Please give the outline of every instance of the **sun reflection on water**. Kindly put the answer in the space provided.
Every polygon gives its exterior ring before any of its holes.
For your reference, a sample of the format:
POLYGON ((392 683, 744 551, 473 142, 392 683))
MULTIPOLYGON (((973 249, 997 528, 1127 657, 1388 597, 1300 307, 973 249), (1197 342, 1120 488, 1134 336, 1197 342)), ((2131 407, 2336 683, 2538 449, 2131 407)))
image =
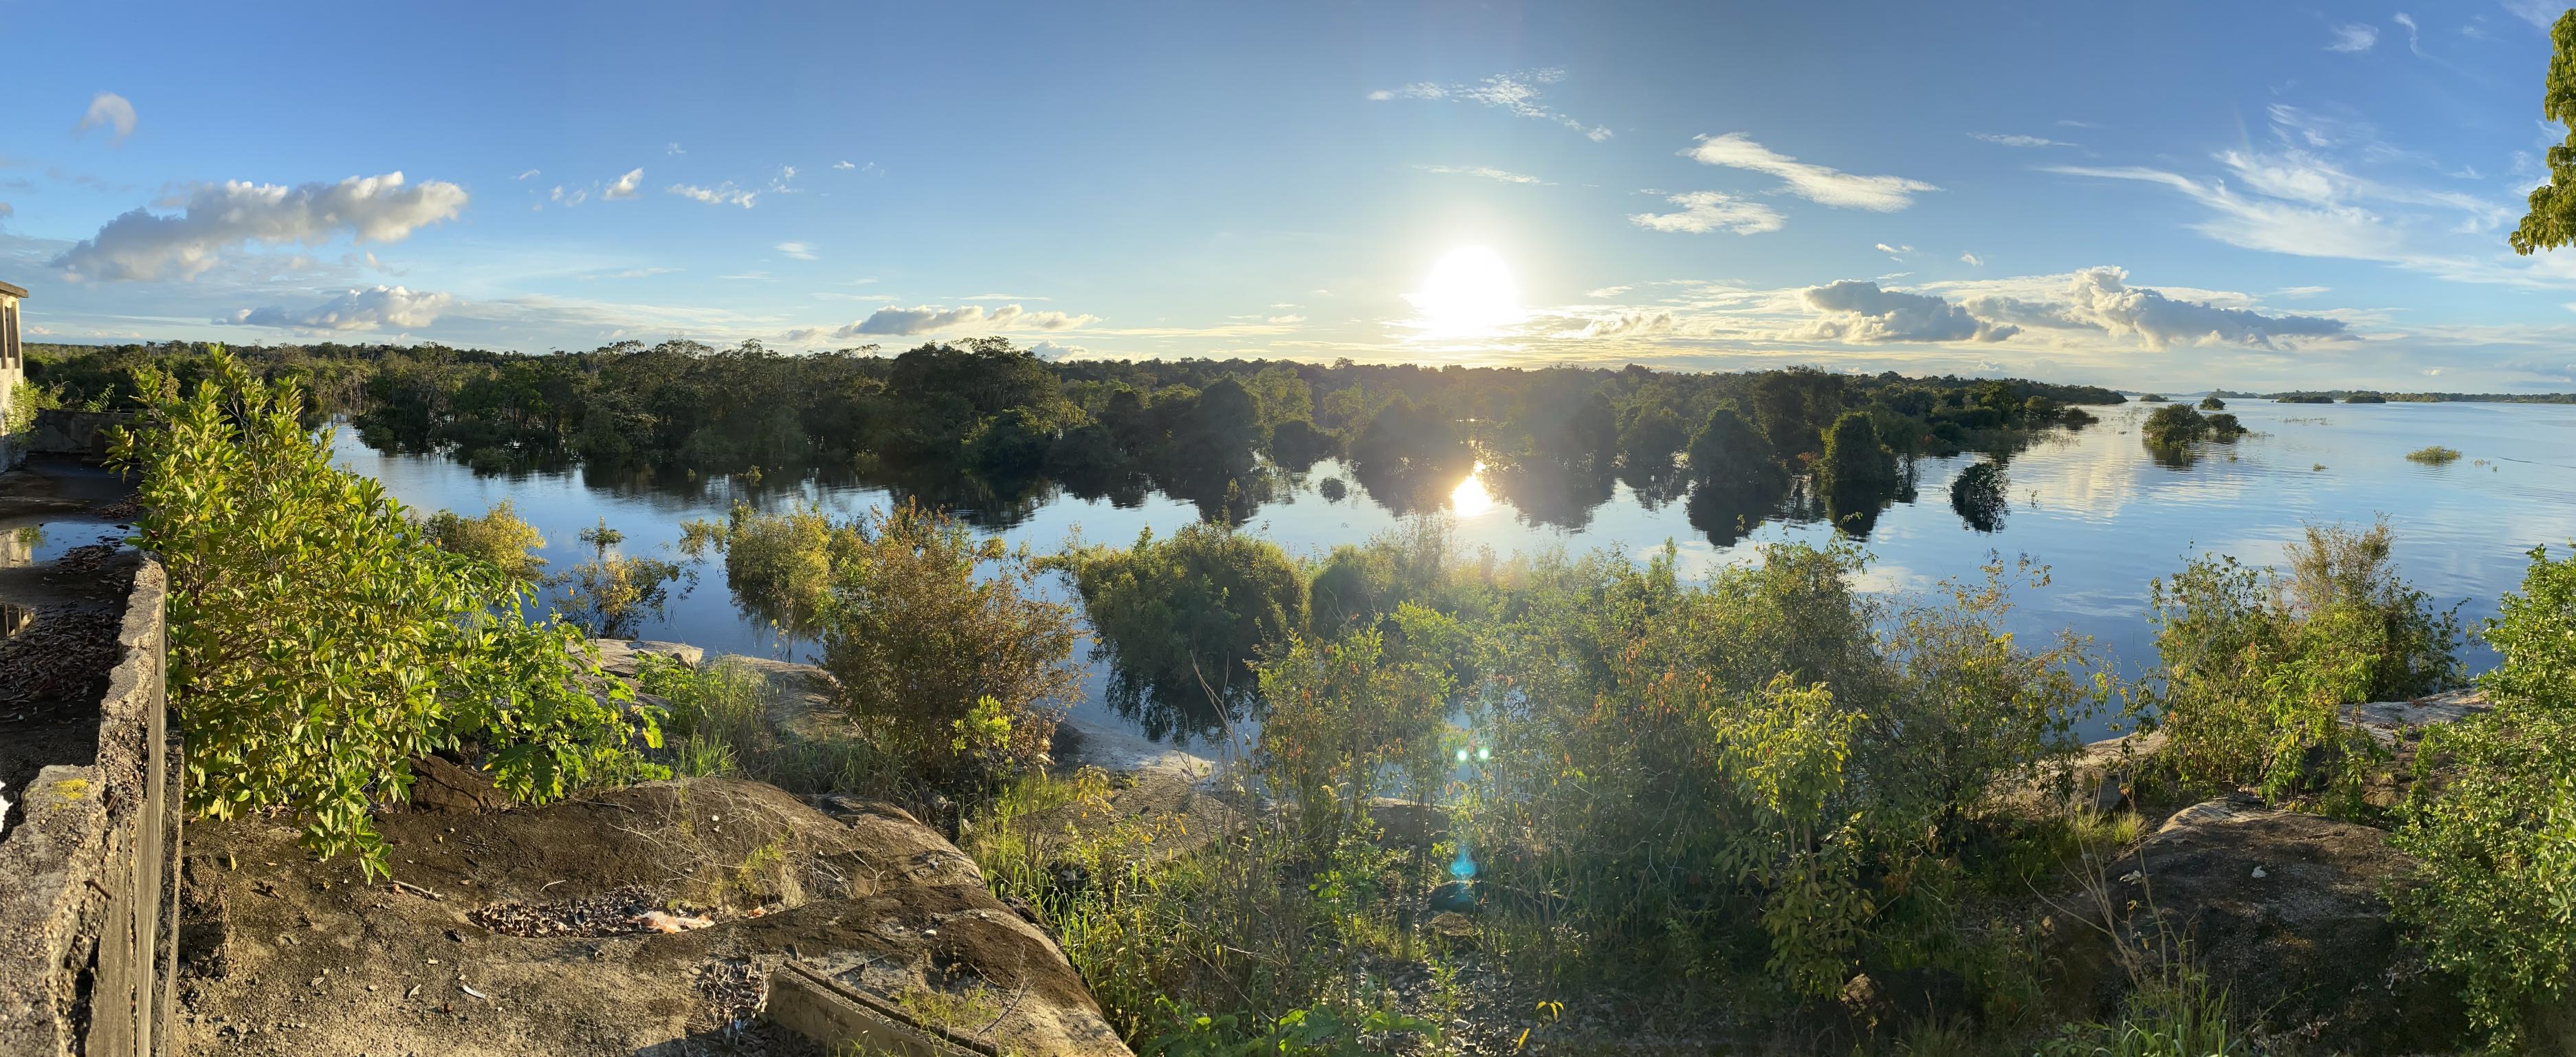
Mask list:
POLYGON ((1494 500, 1481 481, 1483 465, 1480 461, 1451 493, 1449 503, 1455 515, 1460 518, 1473 518, 1489 512, 1495 505, 1494 500))

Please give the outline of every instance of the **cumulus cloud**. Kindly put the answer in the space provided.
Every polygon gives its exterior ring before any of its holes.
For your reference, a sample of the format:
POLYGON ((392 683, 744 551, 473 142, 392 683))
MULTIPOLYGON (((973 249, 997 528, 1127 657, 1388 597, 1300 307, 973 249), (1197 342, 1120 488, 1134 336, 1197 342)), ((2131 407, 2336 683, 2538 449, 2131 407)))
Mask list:
POLYGON ((401 172, 369 177, 352 177, 334 184, 310 183, 292 187, 236 181, 198 185, 187 192, 180 215, 157 215, 141 207, 118 217, 50 262, 76 281, 193 279, 213 267, 227 250, 246 245, 319 245, 343 234, 360 243, 401 241, 418 228, 457 216, 469 199, 463 188, 440 180, 408 185, 401 172))
POLYGON ((1941 190, 1935 185, 1899 176, 1851 174, 1825 166, 1802 162, 1764 147, 1738 132, 1719 136, 1701 136, 1682 155, 1708 165, 1737 168, 1773 176, 1783 181, 1782 191, 1828 206, 1891 212, 1909 207, 1914 193, 1941 190))
POLYGON ((1684 208, 1676 212, 1631 214, 1628 219, 1634 224, 1654 231, 1701 234, 1722 230, 1744 235, 1776 231, 1784 226, 1784 217, 1765 204, 1747 201, 1717 191, 1696 191, 1667 196, 1667 202, 1684 208))
POLYGON ((675 183, 666 189, 668 193, 679 195, 710 204, 738 205, 748 209, 752 207, 758 192, 742 189, 729 180, 712 187, 675 183))
POLYGON ((792 241, 779 243, 773 247, 776 251, 794 259, 805 260, 815 260, 819 259, 810 244, 792 241))
POLYGON ((409 329, 428 326, 453 303, 449 294, 378 285, 370 289, 350 289, 334 299, 308 309, 296 310, 275 306, 240 310, 230 316, 213 320, 220 324, 326 331, 409 329))
POLYGON ((2056 329, 2089 329, 2116 336, 2134 335, 2150 348, 2162 349, 2175 344, 2226 343, 2272 348, 2276 338, 2332 338, 2347 333, 2345 322, 2317 316, 2263 313, 2168 296, 2163 291, 2126 285, 2127 271, 2106 265, 2075 272, 2056 295, 2039 301, 1991 294, 1971 297, 1961 303, 1968 312, 1999 324, 2056 329))
POLYGON ((81 135, 94 128, 102 128, 110 131, 112 143, 121 145, 133 132, 137 123, 137 114, 132 104, 119 94, 102 92, 94 96, 84 114, 75 127, 75 135, 81 135))
POLYGON ((2343 53, 2355 53, 2369 50, 2375 46, 2378 36, 2377 28, 2368 24, 2349 23, 2331 26, 2329 40, 2324 50, 2343 53))
POLYGON ((1803 299, 1820 317, 1802 333, 1807 337, 1864 342, 1905 342, 2000 341, 2020 332, 2017 326, 1990 324, 1941 296, 1882 290, 1875 281, 1843 280, 1802 291, 1803 299))
POLYGON ((1068 345, 1046 340, 1041 340, 1024 346, 1025 350, 1041 360, 1058 361, 1087 356, 1091 350, 1083 346, 1068 345))
POLYGON ((643 171, 640 167, 627 172, 603 190, 601 197, 607 200, 623 200, 636 198, 639 188, 643 171))
POLYGON ((1014 303, 988 311, 978 304, 952 308, 925 306, 880 308, 866 318, 839 328, 831 334, 838 339, 865 336, 915 336, 956 329, 1021 330, 1057 331, 1078 328, 1097 321, 1097 317, 1053 311, 1029 312, 1014 303))
POLYGON ((1963 263, 1975 267, 1982 267, 1984 261, 1972 252, 1962 252, 1958 258, 1963 263))
POLYGON ((841 160, 833 163, 830 167, 836 170, 848 170, 857 168, 856 165, 846 160, 841 160))
POLYGON ((1541 104, 1542 86, 1564 80, 1565 73, 1560 67, 1494 75, 1474 84, 1452 85, 1424 82, 1370 92, 1366 98, 1375 102, 1401 99, 1450 100, 1496 107, 1522 117, 1553 122, 1579 133, 1596 143, 1612 138, 1613 133, 1605 127, 1591 125, 1541 104))

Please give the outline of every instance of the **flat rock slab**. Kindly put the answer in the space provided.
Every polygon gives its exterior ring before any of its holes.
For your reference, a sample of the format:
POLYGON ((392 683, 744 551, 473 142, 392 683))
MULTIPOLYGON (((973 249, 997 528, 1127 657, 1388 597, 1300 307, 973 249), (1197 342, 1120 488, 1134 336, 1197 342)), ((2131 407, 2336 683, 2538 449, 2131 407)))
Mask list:
POLYGON ((352 859, 312 862, 287 828, 257 819, 192 825, 183 948, 186 1049, 191 1053, 438 1054, 802 1052, 802 1045, 748 1020, 764 980, 791 957, 894 1001, 939 991, 923 1008, 977 1010, 976 1024, 951 1025, 1005 1053, 1127 1055, 1081 981, 1046 934, 991 896, 971 859, 895 807, 827 814, 774 786, 728 779, 688 779, 599 792, 553 805, 469 817, 421 813, 381 817, 395 878, 413 887, 360 883, 352 859), (570 930, 528 936, 496 934, 474 919, 526 922, 553 916, 570 930), (653 919, 631 914, 637 888, 652 894, 653 919))
POLYGON ((2347 706, 2345 720, 2361 727, 2384 744, 2394 744, 2402 740, 2411 740, 2425 728, 2452 723, 2491 711, 2493 707, 2483 690, 2472 688, 2444 692, 2407 700, 2376 702, 2347 706))
POLYGON ((588 642, 598 654, 601 668, 609 674, 631 679, 638 677, 641 658, 648 655, 670 658, 690 668, 697 668, 703 660, 704 651, 699 647, 688 644, 653 640, 592 639, 588 642))
POLYGON ((2457 1039, 2462 1028, 2452 985, 2434 976, 2404 946, 2383 893, 2412 874, 2413 861, 2388 846, 2381 830, 2315 815, 2275 810, 2247 797, 2198 803, 2175 814, 2107 870, 2115 928, 2130 944, 2180 939, 2216 985, 2238 996, 2259 996, 2269 1025, 2303 1033, 2335 1052, 2404 1053, 2440 1051, 2457 1039))

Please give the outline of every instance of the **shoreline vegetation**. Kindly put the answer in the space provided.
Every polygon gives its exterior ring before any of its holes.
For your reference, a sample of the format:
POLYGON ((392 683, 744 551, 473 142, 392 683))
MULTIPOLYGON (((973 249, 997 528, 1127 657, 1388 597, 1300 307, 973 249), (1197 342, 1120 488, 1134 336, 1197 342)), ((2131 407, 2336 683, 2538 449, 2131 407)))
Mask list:
MULTIPOLYGON (((1015 523, 1055 490, 1130 504, 1157 490, 1192 502, 1206 520, 1240 526, 1323 459, 1340 458, 1360 490, 1400 515, 1439 508, 1470 469, 1533 524, 1580 528, 1624 483, 1648 506, 1688 499, 1694 523, 1728 543, 1775 514, 1826 519, 1857 536, 1911 486, 1902 458, 1978 451, 2005 458, 2054 429, 2080 429, 2098 420, 2085 406, 2124 403, 2114 390, 2018 380, 1835 374, 1808 368, 1713 375, 1626 369, 1425 367, 1228 360, 1049 362, 1000 338, 925 344, 892 356, 871 348, 789 356, 750 342, 726 350, 684 341, 539 355, 418 347, 321 345, 239 348, 227 354, 258 378, 293 381, 310 394, 309 420, 345 415, 362 441, 378 450, 447 456, 483 472, 568 468, 668 482, 723 474, 824 473, 855 476, 991 529, 1015 523)), ((190 380, 210 371, 212 345, 170 343, 100 347, 31 346, 30 377, 51 402, 117 410, 137 406, 134 371, 145 367, 190 380)))
MULTIPOLYGON (((779 744, 750 678, 647 667, 645 691, 577 689, 600 672, 573 624, 526 610, 529 539, 508 510, 422 518, 331 462, 297 389, 216 351, 193 387, 156 372, 136 380, 145 421, 115 445, 147 501, 137 540, 170 565, 172 694, 187 738, 190 806, 220 818, 272 812, 301 821, 308 849, 376 876, 396 870, 370 820, 407 797, 404 762, 435 754, 491 775, 506 798, 531 804, 666 775, 727 775, 898 802, 945 828, 1000 894, 1044 921, 1126 1042, 1147 1055, 1507 1052, 1651 1032, 1697 1045, 1966 1054, 2293 1054, 2547 1045, 2576 970, 2576 871, 2576 558, 2534 549, 2524 584, 2478 632, 2504 659, 2477 682, 2492 707, 2412 738, 2382 741, 2349 710, 2464 685, 2461 623, 2401 577, 2388 527, 2309 526, 2277 570, 2205 553, 2153 585, 2154 670, 2132 681, 2080 637, 2036 640, 2002 630, 2014 597, 2048 588, 2046 568, 2003 560, 1919 595, 1861 590, 1870 558, 1856 543, 1767 545, 1757 561, 1685 579, 1674 554, 1499 554, 1460 547, 1435 519, 1304 559, 1218 519, 1126 545, 1033 555, 921 504, 839 518, 749 510, 690 526, 691 561, 717 564, 739 603, 816 632, 844 734, 830 752, 779 744), (2197 949, 2159 908, 2190 876, 2120 872, 2160 821, 2241 795, 2417 864, 2379 920, 2440 1001, 2346 1001, 2397 969, 2375 962, 2304 965, 2274 993, 2210 967, 2250 951, 2197 949), (1196 834, 1113 807, 1114 782, 1047 762, 1076 650, 1090 636, 1134 706, 1204 730, 1259 718, 1217 790, 1232 821, 1196 834), (2139 732, 2106 771, 2074 730, 2102 717, 2139 732), (1043 602, 1031 585, 1064 576, 1079 602, 1043 602)), ((1786 471, 1754 416, 1719 406, 1698 427, 1689 468, 1705 481, 1769 488, 1786 471)), ((1825 489, 1881 486, 1893 459, 1869 410, 1820 417, 1807 472, 1825 489)), ((2217 441, 2228 416, 2169 403, 2154 417, 2217 441)), ((614 528, 584 536, 611 563, 614 528)))

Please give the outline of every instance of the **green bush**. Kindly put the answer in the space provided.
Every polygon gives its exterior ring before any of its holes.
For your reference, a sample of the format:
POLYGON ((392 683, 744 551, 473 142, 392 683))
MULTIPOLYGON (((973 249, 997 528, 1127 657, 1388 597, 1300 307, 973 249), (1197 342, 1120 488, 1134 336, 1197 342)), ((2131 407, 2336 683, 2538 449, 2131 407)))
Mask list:
POLYGON ((831 587, 819 608, 824 667, 837 679, 842 703, 866 736, 900 758, 916 760, 923 776, 937 786, 980 786, 1043 760, 1062 709, 1074 700, 1081 672, 1069 659, 1080 632, 1070 607, 1040 598, 1036 570, 1025 553, 1006 550, 999 538, 977 538, 965 523, 910 503, 886 512, 871 510, 850 525, 845 549, 831 564, 831 587), (1004 728, 997 740, 962 739, 968 729, 997 722, 1004 728))
POLYGON ((1261 653, 1307 625, 1306 578, 1296 562, 1274 544, 1220 525, 1198 522, 1157 541, 1148 529, 1130 549, 1072 549, 1045 561, 1073 581, 1116 677, 1112 690, 1132 702, 1149 697, 1201 718, 1238 709, 1255 688, 1252 666, 1261 653))
POLYGON ((575 676, 590 672, 578 630, 528 618, 531 587, 491 563, 442 550, 377 483, 334 467, 328 441, 300 426, 302 396, 291 383, 258 383, 237 361, 217 353, 211 377, 184 395, 170 376, 149 371, 139 380, 149 425, 116 436, 113 463, 139 476, 139 545, 158 554, 169 575, 170 692, 186 736, 186 803, 219 819, 275 808, 301 815, 305 846, 323 856, 355 850, 369 874, 386 870, 384 847, 371 824, 372 805, 406 797, 409 759, 478 744, 499 788, 520 801, 548 801, 583 785, 664 773, 643 761, 635 744, 659 745, 650 714, 628 714, 581 689, 575 676))
POLYGON ((2520 593, 2504 598, 2501 614, 2482 633, 2503 659, 2481 682, 2496 710, 2433 733, 2419 749, 2418 761, 2448 758, 2438 790, 2406 804, 2394 844, 2423 863, 2415 885, 2397 891, 2395 908, 2433 964, 2460 978, 2470 1021, 2499 1053, 2520 1047, 2529 1015, 2566 999, 2576 981, 2576 816, 2576 556, 2551 562, 2545 548, 2535 550, 2520 593))
POLYGON ((2166 755, 2189 785, 2224 788, 2255 783, 2272 797, 2306 790, 2322 780, 2348 797, 2357 795, 2363 768, 2374 756, 2373 743, 2344 724, 2343 711, 2352 704, 2422 695, 2462 682, 2456 612, 2435 611, 2428 596, 2401 580, 2390 560, 2391 533, 2383 521, 2362 532, 2312 525, 2290 550, 2289 575, 2251 568, 2231 557, 2195 558, 2176 576, 2151 583, 2163 691, 2161 723, 2173 742, 2166 755))
POLYGON ((623 534, 607 525, 603 517, 596 527, 580 531, 581 540, 594 546, 594 558, 550 579, 566 589, 561 600, 571 619, 593 637, 618 638, 632 637, 644 619, 664 615, 671 600, 670 585, 686 576, 693 586, 696 574, 668 560, 611 553, 623 539, 623 534))
POLYGON ((547 542, 535 527, 517 516, 512 502, 505 498, 478 517, 467 517, 450 510, 439 510, 423 522, 424 535, 433 543, 449 551, 487 561, 515 580, 532 583, 538 580, 546 561, 532 553, 545 547, 547 542))
POLYGON ((2150 414, 2141 428, 2142 438, 2149 447, 2169 450, 2183 448, 2202 441, 2232 442, 2248 432, 2232 414, 2216 413, 2205 415, 2188 404, 2168 403, 2150 414))

